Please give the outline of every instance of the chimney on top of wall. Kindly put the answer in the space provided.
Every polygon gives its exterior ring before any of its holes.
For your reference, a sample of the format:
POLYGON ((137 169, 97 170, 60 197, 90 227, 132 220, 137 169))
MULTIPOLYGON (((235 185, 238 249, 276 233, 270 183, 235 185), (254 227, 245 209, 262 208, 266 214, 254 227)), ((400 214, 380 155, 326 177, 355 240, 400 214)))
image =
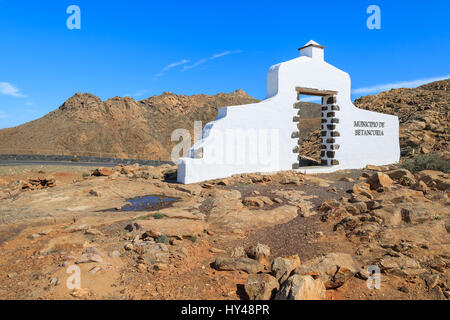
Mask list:
POLYGON ((325 47, 312 40, 311 40, 302 47, 298 49, 300 52, 300 57, 305 56, 313 59, 316 60, 324 61, 324 51, 325 47))

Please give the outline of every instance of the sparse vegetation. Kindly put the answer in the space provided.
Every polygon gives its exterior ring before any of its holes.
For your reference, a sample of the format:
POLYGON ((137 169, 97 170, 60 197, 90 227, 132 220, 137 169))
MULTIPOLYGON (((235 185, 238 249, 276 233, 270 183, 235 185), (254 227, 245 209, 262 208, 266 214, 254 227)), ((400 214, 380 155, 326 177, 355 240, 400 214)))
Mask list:
POLYGON ((167 244, 169 242, 169 238, 165 235, 162 235, 158 237, 155 240, 156 243, 162 243, 167 244))
POLYGON ((424 170, 434 170, 441 171, 445 173, 450 173, 450 161, 442 159, 438 154, 419 154, 421 155, 416 155, 411 158, 405 159, 401 161, 400 166, 401 167, 410 171, 414 173, 424 170))
POLYGON ((76 156, 75 156, 70 160, 73 162, 78 162, 81 160, 76 156))
POLYGON ((161 219, 165 216, 159 213, 155 213, 153 216, 153 218, 157 219, 161 219))

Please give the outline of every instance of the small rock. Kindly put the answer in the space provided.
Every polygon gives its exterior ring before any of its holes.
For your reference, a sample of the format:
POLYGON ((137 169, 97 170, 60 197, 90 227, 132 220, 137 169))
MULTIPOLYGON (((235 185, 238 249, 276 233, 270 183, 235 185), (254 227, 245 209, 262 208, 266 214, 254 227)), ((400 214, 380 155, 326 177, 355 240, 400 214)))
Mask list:
POLYGON ((250 274, 244 287, 247 294, 250 300, 270 300, 276 293, 279 288, 279 284, 276 278, 268 274, 250 274))
POLYGON ((251 206, 262 207, 264 206, 264 201, 256 197, 248 197, 243 200, 243 204, 247 206, 251 206))
POLYGON ((264 270, 262 264, 255 260, 243 257, 239 258, 235 258, 217 257, 213 265, 216 270, 225 271, 241 270, 246 272, 250 274, 251 273, 257 273, 264 270))
POLYGON ((50 234, 53 230, 54 229, 45 229, 47 230, 40 231, 38 234, 42 236, 50 234))
POLYGON ((355 261, 351 255, 343 253, 330 253, 323 256, 312 259, 305 262, 294 270, 294 274, 307 275, 318 274, 324 283, 327 289, 334 289, 343 285, 347 279, 353 276, 361 270, 359 264, 355 261))
POLYGON ((56 286, 60 283, 59 282, 58 278, 54 277, 50 279, 49 285, 52 286, 56 286))
POLYGON ((421 179, 419 182, 414 185, 414 190, 421 191, 425 194, 428 192, 428 187, 421 179))
POLYGON ((100 195, 98 192, 92 189, 89 191, 89 194, 92 196, 99 197, 100 195))
POLYGON ((405 286, 402 286, 398 288, 398 290, 405 293, 409 293, 409 289, 405 286))
POLYGON ((134 248, 133 244, 129 243, 128 243, 124 245, 124 249, 128 251, 133 250, 134 248))
POLYGON ((102 270, 102 267, 98 266, 96 266, 92 268, 89 270, 90 275, 91 274, 95 274, 101 270, 102 270))
POLYGON ((108 176, 112 175, 114 171, 112 169, 106 168, 97 168, 92 172, 92 176, 108 176))
POLYGON ((233 249, 231 253, 231 257, 237 258, 245 256, 246 253, 245 252, 244 248, 240 246, 238 246, 233 249))
POLYGON ((88 229, 84 231, 84 233, 90 235, 94 235, 103 236, 103 233, 100 231, 96 229, 88 229))
POLYGON ((272 201, 278 204, 282 204, 283 202, 283 200, 279 198, 275 198, 271 199, 274 200, 272 201))
POLYGON ((323 283, 320 279, 315 279, 307 274, 307 276, 293 275, 286 280, 283 284, 279 292, 275 295, 275 300, 324 300, 326 291, 325 287, 323 283))
POLYGON ((153 267, 155 270, 162 271, 168 270, 168 265, 163 263, 156 263, 153 267))
POLYGON ((138 263, 136 266, 137 270, 142 273, 147 272, 148 270, 147 266, 146 265, 142 263, 138 263))
POLYGON ((72 296, 78 298, 84 298, 88 297, 90 292, 89 289, 76 289, 71 292, 71 294, 72 296))
POLYGON ((96 248, 92 247, 89 247, 84 250, 82 254, 75 262, 75 264, 89 263, 92 262, 103 262, 103 257, 102 259, 103 254, 99 252, 96 248))
POLYGON ((246 253, 248 257, 257 260, 262 263, 266 262, 268 257, 270 256, 270 248, 266 245, 265 245, 258 243, 259 244, 247 248, 246 253))
POLYGON ((224 250, 212 247, 208 250, 212 253, 226 253, 226 251, 224 250))
POLYGON ((431 275, 426 275, 424 278, 428 288, 431 291, 435 286, 439 284, 440 279, 439 278, 439 274, 429 274, 431 275))
POLYGON ((121 255, 119 251, 115 250, 111 252, 110 251, 109 256, 112 258, 119 258, 121 255))
POLYGON ((67 232, 74 232, 83 231, 89 229, 89 226, 85 224, 76 224, 71 226, 66 229, 67 232))
POLYGON ((276 277, 279 282, 282 283, 290 276, 292 271, 296 268, 300 266, 301 262, 299 256, 297 255, 291 255, 293 256, 279 257, 275 258, 272 264, 271 271, 272 269, 272 274, 276 277))

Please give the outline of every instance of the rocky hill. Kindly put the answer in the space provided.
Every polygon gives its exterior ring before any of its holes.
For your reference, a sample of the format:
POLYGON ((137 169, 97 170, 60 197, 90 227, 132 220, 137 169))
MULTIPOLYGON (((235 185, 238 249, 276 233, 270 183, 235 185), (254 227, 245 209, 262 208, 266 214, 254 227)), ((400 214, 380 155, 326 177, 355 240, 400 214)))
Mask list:
POLYGON ((160 160, 170 160, 170 153, 176 142, 171 142, 171 135, 172 131, 179 128, 188 129, 193 135, 193 127, 194 121, 202 121, 203 125, 216 118, 218 108, 223 106, 253 103, 258 101, 241 90, 237 90, 230 93, 221 93, 214 95, 206 95, 202 94, 190 96, 176 94, 168 92, 139 101, 129 97, 116 97, 103 101, 95 95, 84 93, 78 93, 70 98, 56 110, 39 119, 24 124, 17 127, 0 130, 0 153, 75 155, 106 157, 133 158, 160 160))
MULTIPOLYGON (((450 97, 450 79, 434 82, 412 89, 404 88, 387 91, 374 95, 366 96, 355 100, 354 104, 359 108, 398 116, 400 123, 400 141, 402 156, 411 156, 415 154, 440 153, 449 155, 449 127, 450 111, 449 107, 450 97)), ((305 142, 300 148, 300 154, 317 159, 319 154, 321 139, 320 128, 310 132, 308 137, 303 138, 305 142)))
POLYGON ((449 128, 450 110, 449 106, 450 98, 450 79, 441 81, 434 82, 412 89, 397 89, 384 92, 377 95, 361 97, 355 101, 355 105, 363 109, 395 115, 399 117, 400 125, 400 142, 403 156, 419 153, 442 152, 448 152, 449 148, 449 128))

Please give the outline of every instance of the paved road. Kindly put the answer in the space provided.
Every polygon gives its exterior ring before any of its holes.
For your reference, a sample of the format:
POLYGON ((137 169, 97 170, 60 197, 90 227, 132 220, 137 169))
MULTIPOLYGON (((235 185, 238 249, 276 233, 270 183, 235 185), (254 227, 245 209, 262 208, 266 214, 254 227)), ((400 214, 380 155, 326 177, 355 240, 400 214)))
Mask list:
POLYGON ((61 161, 13 161, 7 160, 9 161, 0 161, 0 166, 7 166, 30 165, 48 165, 71 166, 77 166, 98 167, 113 167, 117 165, 115 163, 99 162, 83 162, 61 161))

